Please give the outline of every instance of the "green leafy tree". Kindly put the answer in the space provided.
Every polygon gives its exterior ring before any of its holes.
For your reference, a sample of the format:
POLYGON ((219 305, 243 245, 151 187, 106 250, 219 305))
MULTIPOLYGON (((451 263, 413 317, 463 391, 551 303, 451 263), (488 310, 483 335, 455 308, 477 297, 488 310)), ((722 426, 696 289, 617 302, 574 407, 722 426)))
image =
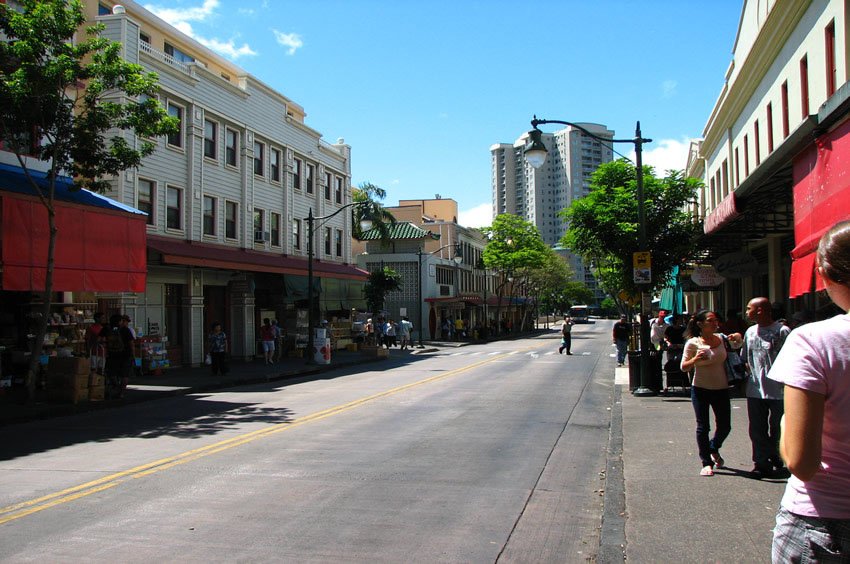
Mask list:
MULTIPOLYGON (((536 226, 513 214, 501 214, 495 217, 491 225, 480 230, 490 239, 482 254, 483 262, 487 268, 497 271, 500 275, 496 288, 499 303, 495 318, 500 319, 501 302, 507 290, 510 297, 514 297, 527 281, 531 270, 544 263, 551 250, 544 242, 536 226)), ((523 321, 525 318, 525 309, 523 309, 523 321)))
POLYGON ((591 304, 595 298, 593 291, 582 282, 573 280, 566 282, 563 287, 563 294, 566 304, 565 311, 574 305, 583 304, 591 304))
POLYGON ((354 238, 361 239, 363 232, 360 221, 367 219, 372 222, 372 228, 379 232, 381 244, 386 245, 390 244, 390 226, 396 223, 396 219, 381 203, 386 197, 385 190, 369 182, 364 182, 352 190, 352 201, 357 202, 368 202, 368 205, 352 207, 352 214, 353 224, 352 233, 354 238))
POLYGON ((372 272, 371 272, 364 286, 364 292, 367 306, 372 313, 374 319, 383 308, 386 296, 388 293, 402 289, 402 279, 401 275, 391 268, 384 266, 372 272))
POLYGON ((20 11, 0 3, 0 34, 6 39, 0 43, 0 139, 5 149, 13 152, 36 194, 47 211, 49 238, 42 314, 27 377, 27 386, 32 398, 52 294, 55 244, 58 233, 55 221, 55 191, 57 178, 66 174, 74 179, 75 187, 104 193, 110 186, 110 179, 126 169, 137 166, 156 146, 148 139, 178 131, 177 121, 169 117, 154 97, 158 87, 158 76, 121 59, 121 45, 100 36, 103 25, 92 26, 79 34, 85 18, 80 0, 21 0, 20 11), (40 188, 30 173, 28 155, 47 164, 47 188, 40 188), (137 149, 122 135, 125 131, 138 135, 139 144, 137 149))
MULTIPOLYGON (((581 256, 586 264, 594 265, 595 275, 603 289, 616 299, 621 310, 626 312, 626 305, 618 297, 622 291, 632 294, 640 291, 633 280, 632 259, 633 253, 639 251, 636 166, 623 159, 601 165, 592 175, 590 191, 587 196, 576 201, 567 209, 561 212, 562 217, 569 222, 569 228, 562 240, 562 244, 581 256)), ((695 221, 685 206, 692 203, 701 184, 698 179, 686 178, 678 171, 669 171, 665 178, 656 178, 651 167, 645 166, 643 170, 645 220, 647 249, 651 252, 652 276, 648 290, 658 290, 667 279, 673 267, 680 264, 695 249, 695 242, 702 231, 702 223, 695 221)))
POLYGON ((535 297, 535 307, 540 308, 546 312, 552 311, 561 300, 565 287, 570 283, 570 279, 574 276, 574 272, 566 260, 552 249, 547 247, 547 252, 542 263, 531 267, 528 271, 529 275, 526 289, 530 295, 535 297))

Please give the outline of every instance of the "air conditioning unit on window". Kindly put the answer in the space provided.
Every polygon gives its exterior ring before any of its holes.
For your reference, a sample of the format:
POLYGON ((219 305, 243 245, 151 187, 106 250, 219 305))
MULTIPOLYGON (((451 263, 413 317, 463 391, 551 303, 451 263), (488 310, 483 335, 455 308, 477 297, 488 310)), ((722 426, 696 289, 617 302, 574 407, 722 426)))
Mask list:
POLYGON ((451 286, 445 285, 440 285, 439 288, 439 292, 440 296, 450 296, 451 294, 451 286))
POLYGON ((259 231, 255 231, 254 240, 256 242, 269 242, 270 240, 270 234, 269 232, 259 231))

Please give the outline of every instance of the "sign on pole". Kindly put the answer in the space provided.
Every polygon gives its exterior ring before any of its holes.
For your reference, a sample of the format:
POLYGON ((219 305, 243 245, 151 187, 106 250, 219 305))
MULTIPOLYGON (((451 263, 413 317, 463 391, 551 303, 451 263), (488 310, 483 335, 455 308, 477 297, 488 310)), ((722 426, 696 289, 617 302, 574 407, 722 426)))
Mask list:
POLYGON ((651 255, 649 251, 633 252, 633 268, 634 282, 637 284, 647 284, 651 283, 651 255))

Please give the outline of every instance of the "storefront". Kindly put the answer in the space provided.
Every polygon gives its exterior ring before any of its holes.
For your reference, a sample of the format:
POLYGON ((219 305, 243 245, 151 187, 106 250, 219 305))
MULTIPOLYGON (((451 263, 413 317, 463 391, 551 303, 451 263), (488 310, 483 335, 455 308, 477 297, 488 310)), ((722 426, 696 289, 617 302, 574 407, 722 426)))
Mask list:
MULTIPOLYGON (((126 292, 144 292, 147 268, 145 253, 146 227, 143 213, 97 194, 75 189, 70 179, 58 179, 55 186, 54 207, 56 231, 52 291, 47 322, 48 330, 43 343, 43 357, 61 353, 83 355, 82 337, 95 312, 124 313, 112 296, 126 292)), ((4 352, 2 365, 7 375, 25 371, 44 306, 42 301, 46 278, 49 237, 47 210, 21 169, 0 164, 0 239, 0 309, 0 346, 4 352)), ((43 173, 30 172, 41 189, 48 190, 48 181, 43 173)))

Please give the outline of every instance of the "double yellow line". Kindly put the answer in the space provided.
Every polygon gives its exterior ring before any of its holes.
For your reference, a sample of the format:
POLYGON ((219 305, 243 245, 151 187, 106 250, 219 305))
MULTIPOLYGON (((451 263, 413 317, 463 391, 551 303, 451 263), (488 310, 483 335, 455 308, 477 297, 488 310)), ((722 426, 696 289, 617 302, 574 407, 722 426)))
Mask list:
POLYGON ((289 422, 276 424, 173 456, 161 459, 44 496, 4 507, 0 509, 0 525, 60 505, 112 488, 130 480, 144 477, 269 436, 312 422, 345 412, 372 401, 423 385, 451 377, 493 361, 507 355, 501 354, 470 365, 381 392, 302 417, 289 422))

